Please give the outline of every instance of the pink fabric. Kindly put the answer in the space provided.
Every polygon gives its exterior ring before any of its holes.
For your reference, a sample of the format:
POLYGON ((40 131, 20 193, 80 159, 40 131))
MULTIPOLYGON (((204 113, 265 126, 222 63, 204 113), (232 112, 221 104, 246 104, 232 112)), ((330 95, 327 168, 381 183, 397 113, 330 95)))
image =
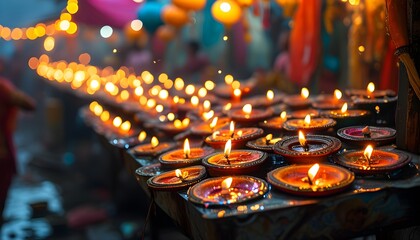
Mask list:
POLYGON ((75 16, 75 22, 82 22, 89 25, 95 25, 100 26, 107 25, 118 28, 122 28, 128 23, 137 18, 137 10, 141 4, 136 3, 132 0, 80 0, 79 3, 79 10, 75 16))

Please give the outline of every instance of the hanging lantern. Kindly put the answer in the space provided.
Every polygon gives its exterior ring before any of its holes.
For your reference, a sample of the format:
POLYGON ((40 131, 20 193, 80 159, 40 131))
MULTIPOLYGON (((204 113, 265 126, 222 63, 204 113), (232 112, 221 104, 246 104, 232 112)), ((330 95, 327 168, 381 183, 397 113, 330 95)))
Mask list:
POLYGON ((174 27, 167 25, 162 25, 157 29, 156 34, 157 38, 163 41, 164 42, 168 42, 172 40, 173 40, 176 35, 176 30, 174 27))
POLYGON ((255 1, 251 0, 236 0, 237 3, 242 7, 250 7, 253 3, 255 1))
POLYGON ((159 26, 163 25, 163 22, 161 17, 161 13, 164 5, 158 2, 149 2, 149 1, 142 5, 141 5, 138 11, 138 19, 142 21, 143 22, 143 26, 149 33, 153 33, 159 26))
POLYGON ((162 18, 164 23, 176 27, 181 27, 187 23, 189 22, 189 17, 187 11, 184 9, 174 5, 168 5, 163 8, 162 13, 162 18))
POLYGON ((214 18, 219 22, 227 26, 230 26, 234 24, 239 21, 240 18, 242 13, 240 6, 234 1, 230 0, 218 0, 213 3, 211 10, 211 12, 214 18))
POLYGON ((197 11, 201 10, 205 7, 206 3, 206 0, 172 0, 172 3, 177 6, 186 10, 197 11))

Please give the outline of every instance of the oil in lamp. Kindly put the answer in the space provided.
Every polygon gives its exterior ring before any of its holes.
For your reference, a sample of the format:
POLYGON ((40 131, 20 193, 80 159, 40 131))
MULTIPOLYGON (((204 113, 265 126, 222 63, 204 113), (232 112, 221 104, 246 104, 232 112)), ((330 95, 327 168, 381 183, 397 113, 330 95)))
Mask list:
POLYGON ((274 152, 284 157, 288 161, 292 163, 311 163, 315 162, 326 161, 328 156, 336 153, 341 147, 341 142, 337 138, 328 136, 320 135, 309 135, 305 136, 303 132, 299 131, 299 136, 287 137, 279 141, 275 144, 273 148, 274 152))
POLYGON ((266 119, 272 116, 273 112, 271 108, 268 108, 264 110, 260 109, 253 109, 252 105, 250 104, 245 104, 241 111, 240 109, 230 112, 230 116, 233 121, 240 123, 246 124, 258 122, 266 119))
POLYGON ((176 145, 175 143, 167 142, 160 143, 157 137, 153 136, 150 143, 136 146, 131 149, 135 155, 142 156, 152 156, 154 157, 159 155, 175 147, 176 145))
POLYGON ((349 110, 347 102, 345 102, 342 106, 340 110, 330 110, 324 111, 320 114, 323 116, 334 119, 337 123, 337 127, 349 127, 347 126, 357 125, 357 124, 365 121, 369 116, 369 111, 363 110, 353 109, 349 110))
POLYGON ((247 173, 254 172, 260 168, 267 158, 267 154, 263 152, 255 150, 239 149, 241 150, 231 150, 232 146, 232 142, 229 138, 225 145, 224 153, 218 152, 214 153, 204 158, 202 162, 208 171, 211 176, 232 175, 244 174, 247 173))
POLYGON ((183 149, 174 150, 163 154, 159 157, 159 162, 165 167, 172 168, 176 168, 189 166, 199 164, 201 163, 202 158, 214 152, 213 148, 190 148, 189 141, 187 137, 184 142, 184 146, 183 149))
POLYGON ((228 140, 231 139, 233 147, 238 148, 245 146, 248 141, 255 139, 263 135, 263 130, 259 128, 243 128, 235 129, 234 121, 231 121, 229 125, 229 129, 221 129, 206 137, 204 141, 213 148, 218 149, 223 149, 223 148, 228 140))
POLYGON ((306 88, 302 88, 301 90, 301 94, 299 95, 294 95, 286 96, 284 99, 284 103, 288 105, 291 109, 301 109, 306 108, 311 105, 311 101, 309 98, 309 90, 306 88))
POLYGON ((267 152, 272 152, 274 144, 279 141, 283 139, 281 138, 274 138, 273 140, 273 136, 272 134, 268 134, 264 137, 262 137, 252 141, 250 141, 245 145, 250 148, 267 152))
POLYGON ((353 173, 341 167, 329 164, 315 163, 316 164, 296 165, 292 165, 278 168, 268 173, 267 178, 268 182, 275 188, 288 193, 304 196, 324 196, 331 195, 344 190, 350 186, 355 178, 353 173))
POLYGON ((287 122, 287 113, 286 111, 282 111, 279 117, 274 117, 259 123, 259 126, 263 128, 263 129, 274 130, 278 131, 283 129, 283 124, 286 120, 287 122))
POLYGON ((207 207, 212 206, 224 206, 234 204, 238 204, 263 197, 269 190, 268 184, 264 180, 250 176, 231 176, 229 177, 223 177, 211 178, 204 180, 193 186, 188 191, 188 198, 191 202, 203 205, 207 207))
POLYGON ((396 130, 391 128, 384 127, 368 126, 351 126, 349 127, 345 127, 338 130, 337 133, 338 137, 345 141, 350 145, 365 146, 369 144, 376 146, 389 144, 394 142, 396 137, 396 130))
POLYGON ((197 166, 193 166, 180 169, 177 169, 173 171, 168 171, 155 176, 148 179, 147 182, 148 186, 153 190, 173 191, 177 191, 186 188, 195 184, 203 180, 206 176, 206 172, 204 167, 199 165, 195 165, 197 166))
POLYGON ((336 163, 351 170, 352 171, 358 174, 365 175, 386 174, 403 167, 411 161, 411 157, 405 153, 394 149, 390 151, 383 150, 377 149, 373 149, 372 145, 368 145, 364 151, 357 150, 345 151, 340 154, 336 157, 336 163))
POLYGON ((307 132, 326 132, 336 125, 336 121, 330 118, 317 118, 311 119, 310 114, 306 115, 304 119, 292 119, 288 120, 283 124, 283 128, 286 130, 291 131, 295 131, 304 130, 307 132))

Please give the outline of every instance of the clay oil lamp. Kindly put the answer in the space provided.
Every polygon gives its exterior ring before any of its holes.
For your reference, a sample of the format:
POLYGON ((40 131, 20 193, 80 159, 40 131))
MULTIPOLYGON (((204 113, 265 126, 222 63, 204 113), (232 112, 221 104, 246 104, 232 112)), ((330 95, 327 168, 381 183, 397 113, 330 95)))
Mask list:
POLYGON ((246 145, 247 147, 258 150, 270 153, 273 152, 273 148, 274 144, 283 139, 281 138, 273 138, 273 136, 272 134, 268 134, 264 137, 262 137, 252 141, 249 141, 246 145))
POLYGON ((184 145, 183 149, 174 150, 163 154, 159 157, 159 161, 164 167, 173 168, 177 168, 189 166, 194 165, 201 164, 201 159, 215 151, 211 148, 190 148, 189 142, 188 138, 184 140, 184 145))
POLYGON ((194 166, 173 170, 165 172, 150 178, 147 180, 147 184, 151 189, 155 190, 172 191, 176 191, 187 188, 203 180, 206 176, 206 171, 204 167, 199 165, 194 166))
POLYGON ((263 130, 260 128, 241 128, 235 129, 234 123, 232 120, 229 125, 229 129, 223 129, 213 132, 213 134, 205 138, 205 142, 212 147, 216 149, 223 149, 227 141, 231 140, 233 147, 237 148, 244 147, 248 141, 255 139, 263 135, 263 130))
POLYGON ((270 108, 264 109, 265 110, 259 109, 253 109, 252 105, 250 104, 245 104, 242 109, 240 109, 234 110, 230 112, 230 116, 232 120, 239 123, 246 124, 254 123, 262 121, 272 116, 273 112, 270 108))
POLYGON ((337 123, 337 127, 345 127, 359 124, 365 122, 366 120, 369 116, 369 111, 356 109, 348 109, 348 104, 344 103, 341 108, 340 110, 330 110, 324 111, 320 114, 323 116, 334 119, 337 123))
POLYGON ((277 117, 271 118, 262 122, 259 123, 259 126, 264 129, 272 131, 282 131, 283 127, 283 123, 287 121, 287 113, 288 112, 285 111, 281 112, 281 113, 279 117, 277 117))
POLYGON ((344 101, 342 99, 342 93, 340 90, 336 89, 333 95, 322 95, 318 96, 312 104, 312 108, 313 107, 317 109, 323 110, 340 109, 344 103, 344 101))
POLYGON ((228 177, 221 177, 206 179, 188 189, 188 200, 194 203, 204 205, 205 207, 220 206, 225 206, 233 204, 241 204, 245 202, 261 198, 268 192, 269 188, 268 184, 263 180, 255 177, 247 176, 232 176, 228 177))
POLYGON ((268 90, 266 94, 267 95, 260 95, 249 98, 243 101, 244 103, 249 104, 256 107, 266 107, 274 105, 279 103, 282 102, 284 95, 285 94, 276 93, 275 94, 273 90, 268 90))
POLYGON ((161 164, 159 163, 152 163, 154 164, 147 165, 139 168, 135 170, 135 177, 140 186, 150 195, 150 193, 149 189, 147 185, 147 180, 151 177, 158 175, 164 172, 168 171, 168 169, 163 168, 161 164))
POLYGON ((274 145, 274 152, 282 156, 291 163, 306 164, 317 162, 326 161, 328 156, 336 153, 341 147, 341 142, 336 138, 328 136, 320 135, 309 135, 305 136, 300 130, 298 136, 294 136, 285 138, 274 145))
POLYGON ((296 165, 292 165, 278 168, 268 173, 267 178, 268 182, 275 188, 282 191, 296 195, 314 197, 331 195, 343 191, 351 185, 355 178, 353 173, 341 167, 328 164, 322 164, 314 163, 316 164, 296 165))
POLYGON ((227 140, 225 147, 224 152, 217 152, 210 155, 204 158, 202 163, 206 167, 208 171, 211 176, 234 175, 244 174, 257 171, 260 168, 267 158, 267 154, 263 152, 255 150, 249 150, 245 149, 235 150, 232 151, 231 140, 227 140))
POLYGON ((366 126, 352 126, 348 127, 342 128, 337 131, 337 135, 347 143, 351 145, 364 146, 370 144, 376 146, 384 145, 393 143, 396 138, 396 130, 391 128, 384 127, 366 126))
POLYGON ((303 119, 308 115, 310 115, 311 118, 315 118, 319 117, 319 111, 315 109, 305 109, 301 110, 297 110, 290 113, 288 117, 291 118, 298 118, 303 119))
POLYGON ((160 130, 161 130, 167 134, 172 135, 172 136, 178 134, 187 130, 190 123, 190 119, 189 118, 185 118, 181 121, 180 119, 176 119, 172 122, 166 122, 158 124, 155 126, 160 130))
POLYGON ((373 149, 372 145, 368 145, 364 151, 350 150, 352 151, 345 151, 336 157, 336 163, 340 165, 349 169, 357 174, 366 175, 385 174, 401 168, 408 164, 411 160, 411 157, 405 153, 397 150, 388 151, 376 149, 373 149))
POLYGON ((357 99, 355 98, 371 99, 375 99, 392 98, 396 96, 395 92, 391 90, 375 90, 375 85, 372 81, 367 85, 366 90, 360 89, 351 89, 346 91, 346 94, 352 98, 357 99))
POLYGON ((174 143, 166 142, 160 143, 157 137, 153 136, 150 143, 138 145, 130 149, 134 155, 141 156, 150 156, 155 157, 165 152, 170 150, 176 146, 176 144, 174 143))
POLYGON ((215 117, 210 121, 205 122, 192 126, 191 131, 194 134, 202 136, 207 136, 213 133, 213 132, 229 125, 231 119, 227 117, 215 117))
POLYGON ((306 115, 304 119, 292 119, 288 120, 283 124, 283 128, 288 131, 292 131, 295 132, 301 130, 307 132, 315 133, 320 132, 326 132, 331 131, 332 128, 336 125, 336 121, 330 118, 317 118, 311 119, 311 118, 310 114, 306 115))
POLYGON ((303 109, 308 107, 311 105, 311 101, 309 98, 309 90, 306 88, 302 88, 301 90, 301 94, 299 95, 294 95, 286 96, 284 99, 284 103, 290 107, 292 109, 303 109))

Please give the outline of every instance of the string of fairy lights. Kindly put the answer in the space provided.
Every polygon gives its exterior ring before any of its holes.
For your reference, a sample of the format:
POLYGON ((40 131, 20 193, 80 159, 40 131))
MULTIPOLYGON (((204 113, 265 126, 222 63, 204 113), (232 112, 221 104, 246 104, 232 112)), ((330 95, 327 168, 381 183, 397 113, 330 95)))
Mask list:
POLYGON ((0 25, 0 39, 3 39, 7 41, 14 40, 34 40, 46 36, 50 36, 54 35, 58 31, 65 32, 70 35, 76 33, 78 28, 76 23, 72 19, 72 15, 78 12, 79 8, 78 4, 78 0, 68 0, 66 7, 63 10, 58 19, 49 23, 45 23, 41 22, 29 27, 22 27, 10 28, 6 26, 0 25))

